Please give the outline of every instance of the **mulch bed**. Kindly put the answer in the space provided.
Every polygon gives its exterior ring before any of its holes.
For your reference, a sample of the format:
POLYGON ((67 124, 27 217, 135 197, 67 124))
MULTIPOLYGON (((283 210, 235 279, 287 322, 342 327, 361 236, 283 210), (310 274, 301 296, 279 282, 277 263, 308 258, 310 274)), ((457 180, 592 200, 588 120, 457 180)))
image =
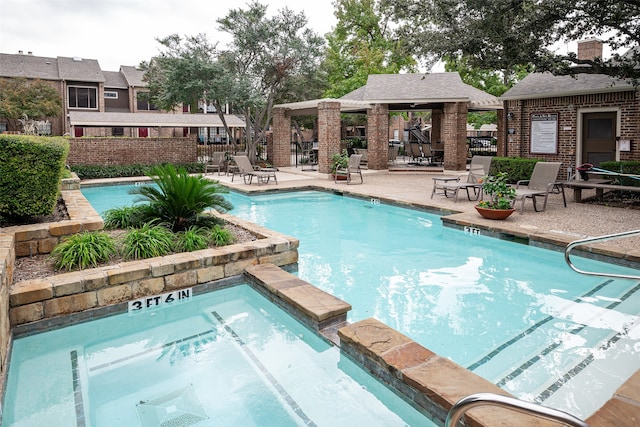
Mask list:
POLYGON ((640 193, 636 192, 612 191, 604 193, 602 199, 595 196, 583 200, 584 203, 599 205, 618 208, 640 210, 640 193))

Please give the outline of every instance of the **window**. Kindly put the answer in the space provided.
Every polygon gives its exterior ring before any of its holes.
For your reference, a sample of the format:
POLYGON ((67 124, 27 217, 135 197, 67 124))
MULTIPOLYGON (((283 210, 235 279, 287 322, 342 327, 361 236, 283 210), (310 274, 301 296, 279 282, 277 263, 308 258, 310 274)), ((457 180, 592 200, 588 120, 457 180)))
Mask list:
POLYGON ((157 110, 158 108, 148 100, 149 94, 146 92, 141 92, 137 94, 137 110, 140 111, 146 111, 157 110))
POLYGON ((124 128, 122 127, 116 127, 112 128, 112 136, 124 136, 124 128))
POLYGON ((104 96, 105 98, 114 99, 118 99, 118 92, 116 91, 104 91, 104 96))
POLYGON ((97 89, 90 87, 81 87, 71 86, 68 88, 69 108, 80 108, 97 109, 97 89))

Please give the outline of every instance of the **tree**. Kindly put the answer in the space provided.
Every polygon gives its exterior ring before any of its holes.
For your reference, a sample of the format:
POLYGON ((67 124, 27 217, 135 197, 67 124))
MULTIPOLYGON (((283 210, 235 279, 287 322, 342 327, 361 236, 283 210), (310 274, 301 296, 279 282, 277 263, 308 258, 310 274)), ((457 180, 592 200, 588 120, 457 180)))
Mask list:
MULTIPOLYGON (((513 72, 507 75, 498 70, 491 70, 482 68, 472 67, 466 57, 446 57, 444 61, 445 63, 445 71, 450 72, 458 72, 463 82, 497 97, 501 95, 532 71, 532 67, 522 66, 515 66, 513 72)), ((497 123, 497 115, 495 111, 489 111, 487 112, 472 112, 468 113, 468 122, 474 125, 477 130, 482 124, 497 123)))
POLYGON ((150 100, 161 109, 169 111, 181 104, 196 104, 200 100, 213 105, 228 135, 232 134, 225 117, 225 105, 236 102, 240 91, 239 87, 243 80, 235 77, 219 58, 219 54, 215 45, 211 45, 203 34, 182 39, 179 35, 174 34, 157 41, 165 48, 160 54, 149 61, 141 63, 141 69, 145 70, 144 79, 148 86, 150 100))
POLYGON ((338 21, 334 31, 327 34, 328 48, 323 66, 327 73, 330 87, 324 94, 328 97, 338 98, 366 84, 367 79, 370 74, 393 74, 402 71, 416 71, 417 64, 411 53, 401 39, 394 37, 390 27, 390 7, 383 7, 382 2, 375 0, 337 0, 333 3, 338 21))
POLYGON ((0 79, 0 117, 4 117, 7 121, 9 130, 16 130, 20 129, 19 122, 25 115, 30 119, 42 119, 59 116, 62 112, 62 100, 56 89, 42 80, 29 80, 25 78, 11 78, 9 79, 0 79))
POLYGON ((231 9, 225 18, 217 20, 220 30, 232 35, 232 41, 224 54, 225 64, 237 79, 242 79, 236 99, 235 107, 243 111, 247 128, 246 134, 248 155, 255 160, 257 143, 265 138, 265 133, 271 122, 271 113, 273 105, 277 103, 299 100, 301 87, 315 88, 318 83, 318 70, 324 44, 323 39, 306 27, 307 19, 303 13, 297 13, 285 8, 272 17, 267 16, 267 7, 253 0, 246 9, 231 9))
POLYGON ((535 0, 432 0, 427 3, 420 0, 382 0, 393 8, 394 18, 398 24, 397 34, 407 40, 418 54, 433 60, 446 56, 465 56, 473 67, 502 70, 507 78, 520 65, 534 64, 537 71, 550 71, 557 74, 599 73, 637 81, 640 77, 640 4, 635 0, 618 1, 584 0, 569 2, 562 0, 550 0, 542 2, 535 0), (615 54, 609 59, 579 60, 574 53, 566 54, 554 52, 552 48, 556 44, 580 40, 589 37, 598 37, 615 51, 622 48, 629 49, 626 54, 615 54))

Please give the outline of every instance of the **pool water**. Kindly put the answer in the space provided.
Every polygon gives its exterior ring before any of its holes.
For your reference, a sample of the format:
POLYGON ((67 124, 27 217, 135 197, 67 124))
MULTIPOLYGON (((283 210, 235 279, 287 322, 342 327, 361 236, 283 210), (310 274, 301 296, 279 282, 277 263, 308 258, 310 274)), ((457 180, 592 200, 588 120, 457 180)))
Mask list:
POLYGON ((261 426, 435 426, 430 421, 339 353, 339 349, 328 344, 245 284, 193 297, 188 302, 139 314, 122 314, 14 340, 6 400, 2 426, 127 426, 261 426))
MULTIPOLYGON (((405 334, 429 349, 466 367, 515 395, 586 418, 610 398, 615 390, 640 367, 640 282, 629 280, 612 280, 580 275, 567 266, 561 253, 443 227, 440 217, 428 213, 327 193, 310 191, 253 196, 230 193, 228 198, 234 205, 234 215, 300 239, 298 276, 353 305, 348 320, 353 321, 374 317, 405 334)), ((101 200, 111 207, 115 188, 82 189, 91 204, 101 212, 101 200)), ((575 264, 583 270, 630 273, 629 269, 576 257, 575 264)), ((122 187, 116 191, 126 194, 128 188, 122 187)))

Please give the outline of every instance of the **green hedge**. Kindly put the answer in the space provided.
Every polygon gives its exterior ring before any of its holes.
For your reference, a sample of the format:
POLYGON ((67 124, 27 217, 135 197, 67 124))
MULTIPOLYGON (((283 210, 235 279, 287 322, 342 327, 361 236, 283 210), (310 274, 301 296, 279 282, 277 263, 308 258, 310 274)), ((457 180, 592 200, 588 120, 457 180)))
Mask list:
POLYGON ((541 159, 530 159, 515 157, 494 157, 491 164, 491 170, 490 175, 494 175, 499 172, 504 172, 508 174, 508 183, 514 183, 520 180, 526 180, 530 179, 535 165, 541 159))
MULTIPOLYGON (((125 177, 146 176, 155 165, 147 165, 135 164, 133 165, 112 165, 108 166, 88 165, 80 165, 72 166, 71 170, 76 173, 80 179, 89 179, 110 178, 125 177)), ((204 163, 190 163, 188 164, 174 165, 178 168, 183 167, 190 173, 204 173, 204 163)))
POLYGON ((1 134, 0 139, 0 215, 8 217, 20 217, 51 214, 54 210, 59 196, 60 184, 69 151, 69 144, 67 140, 61 137, 47 137, 1 134))
POLYGON ((610 178, 618 182, 622 185, 633 186, 640 186, 640 161, 609 161, 607 162, 602 162, 598 169, 625 174, 630 174, 637 175, 639 178, 625 177, 611 175, 610 178))

